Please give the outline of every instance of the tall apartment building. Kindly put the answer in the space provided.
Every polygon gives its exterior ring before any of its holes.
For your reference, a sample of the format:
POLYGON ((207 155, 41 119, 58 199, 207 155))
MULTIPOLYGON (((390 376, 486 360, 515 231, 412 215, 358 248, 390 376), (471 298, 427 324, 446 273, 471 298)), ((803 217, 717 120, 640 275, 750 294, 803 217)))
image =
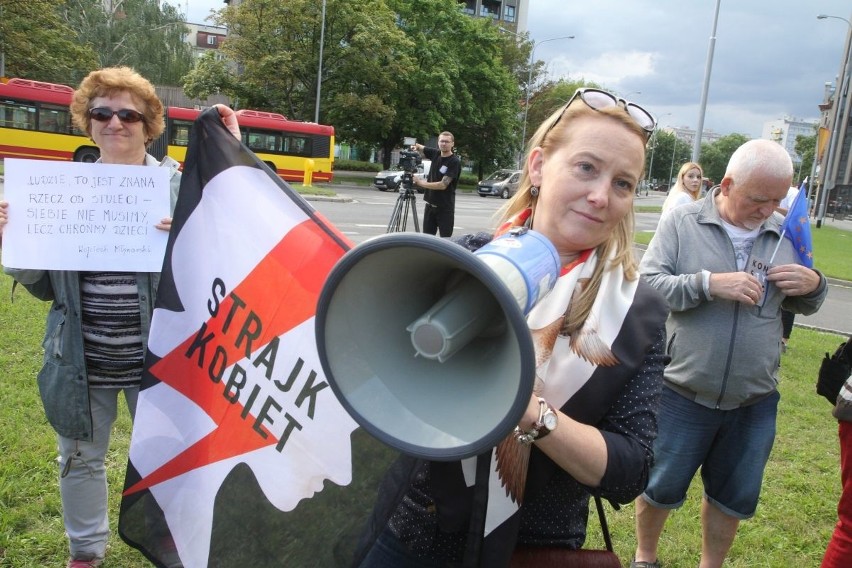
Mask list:
POLYGON ((764 123, 761 138, 771 140, 777 142, 785 148, 790 156, 797 170, 802 158, 796 153, 795 148, 796 139, 798 135, 809 136, 813 136, 816 132, 819 121, 815 119, 810 120, 797 118, 789 116, 785 116, 782 118, 770 121, 764 123))
MULTIPOLYGON (((683 126, 679 127, 671 127, 667 126, 660 129, 663 131, 674 135, 679 140, 691 146, 694 144, 696 134, 696 130, 693 128, 683 126)), ((723 136, 713 131, 705 128, 702 132, 701 143, 712 143, 720 139, 723 136)))
POLYGON ((822 115, 819 125, 828 136, 827 144, 822 153, 817 180, 819 188, 817 217, 819 227, 825 214, 830 214, 836 205, 852 203, 852 93, 850 93, 850 82, 852 82, 852 26, 849 26, 836 82, 832 90, 830 85, 826 86, 823 104, 819 105, 822 115))
POLYGON ((473 17, 489 18, 495 20, 500 25, 521 34, 527 30, 528 10, 529 0, 460 0, 460 4, 464 5, 463 12, 473 17))

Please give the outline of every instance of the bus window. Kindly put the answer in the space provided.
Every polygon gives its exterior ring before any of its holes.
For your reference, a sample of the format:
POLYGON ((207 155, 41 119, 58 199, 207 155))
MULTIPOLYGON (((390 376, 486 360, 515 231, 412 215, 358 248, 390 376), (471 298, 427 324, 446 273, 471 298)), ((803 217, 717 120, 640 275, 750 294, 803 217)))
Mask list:
POLYGON ((30 130, 36 130, 36 108, 11 101, 0 101, 0 116, 2 116, 2 126, 30 130))
POLYGON ((169 144, 183 147, 188 146, 190 132, 192 125, 192 123, 188 121, 178 120, 172 120, 171 129, 169 139, 169 144))
POLYGON ((311 156, 309 139, 305 137, 290 135, 285 138, 284 143, 283 153, 292 155, 311 156))
POLYGON ((38 115, 39 125, 38 130, 44 132, 68 133, 69 115, 70 114, 67 108, 62 108, 55 105, 46 104, 42 104, 38 115))
POLYGON ((247 146, 254 151, 259 152, 269 152, 276 153, 280 152, 280 135, 274 132, 258 131, 252 130, 248 132, 248 139, 247 146))

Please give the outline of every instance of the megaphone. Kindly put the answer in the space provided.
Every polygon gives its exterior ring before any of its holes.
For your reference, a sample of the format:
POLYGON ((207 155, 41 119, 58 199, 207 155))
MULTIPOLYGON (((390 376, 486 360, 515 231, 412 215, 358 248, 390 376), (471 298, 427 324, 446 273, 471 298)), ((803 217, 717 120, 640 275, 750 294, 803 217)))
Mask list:
POLYGON ((457 244, 429 235, 414 233, 393 233, 375 237, 349 250, 333 268, 321 292, 316 313, 316 337, 320 362, 334 394, 356 422, 380 441, 411 456, 440 461, 450 461, 474 456, 496 445, 515 427, 527 407, 535 377, 535 353, 525 315, 556 283, 560 260, 552 244, 540 234, 521 227, 489 243, 472 254, 457 244))

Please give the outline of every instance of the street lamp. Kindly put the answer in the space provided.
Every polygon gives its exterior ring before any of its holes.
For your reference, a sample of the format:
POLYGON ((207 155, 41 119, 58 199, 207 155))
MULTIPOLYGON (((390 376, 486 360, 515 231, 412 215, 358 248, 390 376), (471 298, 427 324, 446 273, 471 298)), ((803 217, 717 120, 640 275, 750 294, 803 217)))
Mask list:
MULTIPOLYGON (((816 227, 820 228, 824 220, 827 202, 827 197, 836 184, 836 169, 835 159, 837 152, 837 146, 841 145, 840 134, 841 118, 843 114, 841 107, 841 97, 846 96, 852 69, 852 46, 850 42, 852 38, 852 22, 842 17, 832 15, 820 14, 816 19, 838 19, 845 22, 850 29, 847 35, 846 58, 844 65, 841 69, 841 88, 835 90, 833 106, 834 112, 834 125, 832 129, 829 144, 829 151, 826 161, 817 209, 816 227)), ((848 121, 848 114, 846 120, 848 121)))
MULTIPOLYGON (((526 142, 527 121, 531 89, 532 73, 534 61, 534 54, 537 47, 544 43, 564 39, 575 39, 574 35, 549 38, 539 41, 531 40, 533 46, 531 50, 529 62, 528 80, 526 87, 524 113, 522 135, 522 148, 518 160, 518 166, 521 170, 521 161, 523 154, 523 148, 526 142)), ((499 29, 520 38, 520 35, 505 28, 499 27, 499 29)))
POLYGON ((326 11, 326 0, 323 0, 322 5, 321 28, 321 32, 319 50, 319 58, 317 78, 316 98, 315 109, 315 123, 319 124, 320 101, 321 95, 321 83, 323 59, 323 53, 324 35, 326 11))
POLYGON ((675 152, 677 145, 678 139, 676 135, 674 137, 670 171, 669 177, 666 184, 670 187, 668 188, 671 189, 671 181, 673 174, 673 169, 675 161, 675 152))
POLYGON ((692 159, 693 162, 699 162, 704 121, 706 110, 712 66, 716 37, 716 32, 721 0, 716 1, 715 13, 708 51, 707 59, 705 65, 705 73, 697 127, 696 128, 696 135, 693 146, 692 159))

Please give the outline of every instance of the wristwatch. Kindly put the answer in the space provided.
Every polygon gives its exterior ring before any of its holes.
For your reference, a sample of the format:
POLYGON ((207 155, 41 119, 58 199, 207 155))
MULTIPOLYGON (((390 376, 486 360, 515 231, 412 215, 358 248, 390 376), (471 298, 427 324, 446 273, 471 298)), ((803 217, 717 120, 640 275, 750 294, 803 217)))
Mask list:
POLYGON ((538 397, 540 408, 538 421, 534 424, 533 429, 537 431, 536 441, 543 438, 556 429, 558 422, 558 415, 555 409, 544 398, 538 397))

